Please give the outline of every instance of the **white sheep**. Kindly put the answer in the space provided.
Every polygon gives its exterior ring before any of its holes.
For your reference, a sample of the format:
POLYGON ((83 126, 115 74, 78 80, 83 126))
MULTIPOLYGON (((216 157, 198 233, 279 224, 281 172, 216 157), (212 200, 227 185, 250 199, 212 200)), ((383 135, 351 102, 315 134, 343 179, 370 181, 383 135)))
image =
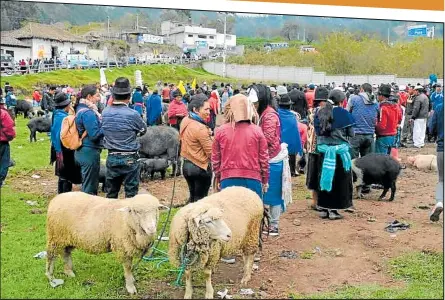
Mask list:
POLYGON ((214 292, 211 281, 211 275, 213 270, 222 257, 236 254, 240 249, 243 253, 244 265, 244 275, 240 283, 244 285, 251 279, 254 255, 258 250, 261 221, 264 211, 262 200, 255 192, 243 187, 230 187, 206 197, 194 203, 189 204, 178 211, 171 222, 169 240, 169 258, 171 263, 178 268, 181 264, 181 249, 187 242, 187 251, 191 253, 192 258, 197 256, 196 261, 186 268, 185 273, 186 284, 185 299, 191 299, 193 291, 192 286, 192 271, 203 270, 206 278, 206 289, 205 298, 212 299, 214 292))
POLYGON ((437 172, 437 159, 436 155, 417 155, 415 156, 411 156, 407 157, 407 162, 408 164, 413 166, 422 171, 428 171, 433 170, 431 171, 437 172))
POLYGON ((114 252, 123 265, 127 291, 131 294, 137 293, 134 283, 134 278, 131 271, 133 257, 140 257, 143 252, 156 237, 157 224, 159 216, 159 200, 153 196, 148 194, 137 195, 133 198, 118 200, 99 197, 80 192, 70 192, 58 195, 50 201, 47 214, 47 256, 46 275, 51 282, 53 278, 54 265, 58 254, 63 255, 64 263, 64 273, 70 277, 74 277, 71 253, 74 248, 79 248, 89 253, 96 254, 114 252))

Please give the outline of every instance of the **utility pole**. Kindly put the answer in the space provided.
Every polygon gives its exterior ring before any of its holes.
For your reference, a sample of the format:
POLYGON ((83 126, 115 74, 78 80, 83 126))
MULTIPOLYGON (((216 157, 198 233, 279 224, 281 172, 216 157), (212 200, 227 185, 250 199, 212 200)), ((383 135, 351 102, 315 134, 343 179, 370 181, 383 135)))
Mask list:
POLYGON ((111 17, 107 16, 107 27, 108 37, 110 34, 110 18, 111 17))
POLYGON ((388 26, 387 35, 387 42, 389 46, 390 44, 390 29, 388 26))
POLYGON ((138 28, 140 27, 138 27, 139 13, 137 13, 136 16, 136 31, 138 31, 138 28))
POLYGON ((223 77, 226 77, 226 40, 227 22, 227 13, 225 13, 224 18, 224 34, 223 51, 223 77))

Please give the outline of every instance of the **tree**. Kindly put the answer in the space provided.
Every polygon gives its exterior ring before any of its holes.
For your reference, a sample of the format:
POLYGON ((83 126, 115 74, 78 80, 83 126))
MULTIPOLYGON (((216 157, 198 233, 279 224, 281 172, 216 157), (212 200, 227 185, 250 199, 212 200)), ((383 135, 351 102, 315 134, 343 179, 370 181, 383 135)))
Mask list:
POLYGON ((296 39, 299 27, 299 26, 296 22, 290 21, 286 21, 283 26, 281 32, 282 35, 290 41, 294 39, 296 39))

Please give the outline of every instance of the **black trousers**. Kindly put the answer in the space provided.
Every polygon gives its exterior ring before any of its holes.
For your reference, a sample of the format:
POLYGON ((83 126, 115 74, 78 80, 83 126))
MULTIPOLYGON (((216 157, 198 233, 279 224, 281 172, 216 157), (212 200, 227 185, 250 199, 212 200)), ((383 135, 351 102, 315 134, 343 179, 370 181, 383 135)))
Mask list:
POLYGON ((183 168, 183 175, 187 182, 189 188, 190 196, 189 203, 195 202, 207 196, 211 183, 212 178, 212 174, 210 166, 207 170, 200 168, 190 161, 184 159, 183 168))
POLYGON ((296 171, 296 154, 289 154, 289 162, 290 172, 292 176, 295 176, 297 174, 296 171))
POLYGON ((58 194, 66 193, 67 192, 71 192, 72 190, 72 183, 69 181, 61 177, 59 177, 58 184, 58 194))

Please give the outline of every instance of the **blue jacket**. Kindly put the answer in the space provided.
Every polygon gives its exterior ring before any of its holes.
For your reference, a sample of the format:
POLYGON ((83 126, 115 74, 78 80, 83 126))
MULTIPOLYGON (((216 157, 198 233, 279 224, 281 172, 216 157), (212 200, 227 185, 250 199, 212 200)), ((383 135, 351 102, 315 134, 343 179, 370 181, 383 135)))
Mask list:
POLYGON ((162 102, 161 98, 159 94, 152 94, 148 99, 146 103, 146 111, 147 125, 151 125, 155 124, 156 120, 162 115, 162 102))
POLYGON ((140 115, 134 110, 123 104, 117 104, 117 103, 105 108, 102 114, 102 128, 104 136, 104 147, 109 150, 132 152, 138 151, 140 146, 136 136, 146 134, 147 126, 140 115))
POLYGON ((75 119, 77 128, 79 132, 80 137, 86 129, 87 135, 82 142, 82 146, 100 149, 103 147, 103 134, 100 119, 93 110, 89 109, 87 105, 83 104, 79 104, 76 109, 76 117, 75 119), (82 110, 81 112, 77 113, 81 108, 82 110))
POLYGON ((62 152, 62 147, 60 137, 61 128, 63 119, 68 116, 68 113, 66 112, 62 109, 56 109, 54 112, 53 117, 53 121, 51 129, 51 142, 57 154, 62 152))
POLYGON ((433 92, 431 95, 430 99, 432 103, 432 106, 433 110, 436 110, 436 107, 440 104, 444 102, 444 91, 440 92, 442 93, 433 92))
POLYGON ((303 151, 300 136, 297 122, 295 114, 288 110, 279 108, 278 112, 281 125, 281 142, 288 144, 288 152, 292 155, 297 153, 302 155, 303 151))
POLYGON ((444 150, 444 104, 442 103, 438 104, 436 108, 432 117, 432 120, 430 128, 430 132, 437 135, 437 152, 443 152, 444 150))
POLYGON ((354 132, 357 134, 375 134, 375 128, 378 116, 379 108, 378 104, 374 100, 369 100, 369 96, 365 93, 361 93, 358 95, 352 96, 348 103, 348 107, 349 111, 352 115, 355 121, 354 132))
POLYGON ((9 92, 8 92, 5 98, 6 102, 6 106, 8 107, 12 106, 16 106, 17 104, 16 96, 13 93, 9 92))

